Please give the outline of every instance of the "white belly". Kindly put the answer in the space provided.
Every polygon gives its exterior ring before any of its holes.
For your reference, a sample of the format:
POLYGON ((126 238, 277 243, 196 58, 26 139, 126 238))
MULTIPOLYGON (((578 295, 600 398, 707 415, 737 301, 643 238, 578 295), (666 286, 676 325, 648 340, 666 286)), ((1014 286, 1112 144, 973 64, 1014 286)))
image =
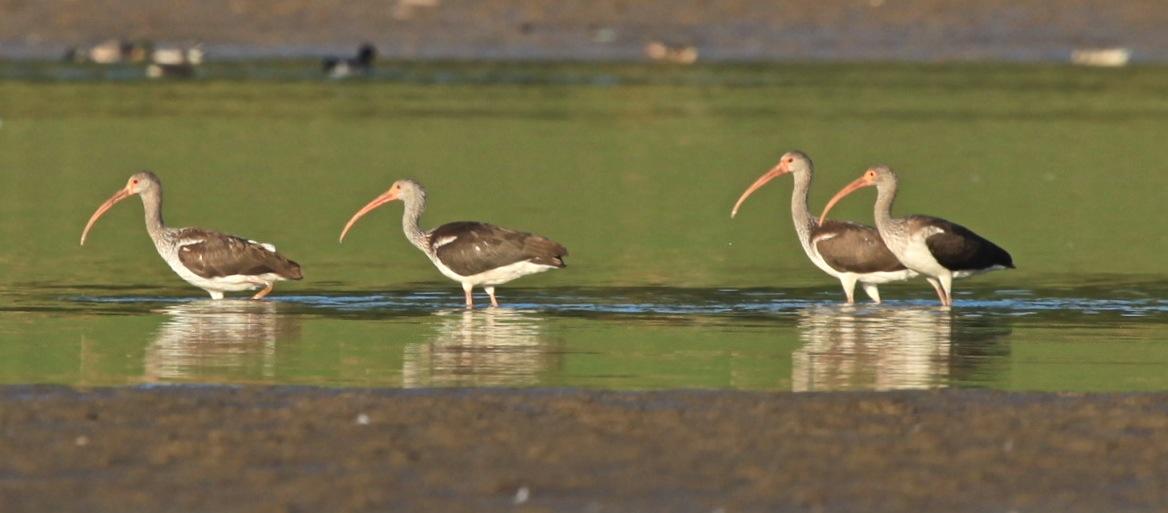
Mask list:
POLYGON ((869 273, 857 274, 858 280, 863 283, 880 284, 907 280, 917 276, 918 273, 910 269, 895 271, 882 271, 869 273))
POLYGON ((928 237, 940 231, 933 228, 933 230, 923 230, 912 235, 909 240, 897 255, 902 264, 911 269, 927 276, 939 276, 950 274, 949 270, 941 265, 931 253, 925 241, 928 237))
POLYGON ((267 284, 286 279, 274 273, 268 273, 261 275, 250 276, 242 275, 232 275, 219 277, 205 278, 192 272, 183 265, 177 254, 177 245, 172 249, 156 247, 163 259, 178 276, 190 284, 207 291, 215 298, 222 297, 222 292, 233 292, 255 290, 266 286, 267 284))
POLYGON ((529 261, 522 261, 468 276, 459 275, 445 265, 435 257, 430 257, 433 263, 443 275, 455 281, 474 286, 484 285, 491 286, 503 284, 523 276, 543 272, 557 267, 554 266, 533 263, 529 261))
POLYGON ((935 234, 944 233, 940 228, 932 227, 913 234, 903 246, 890 247, 904 266, 921 274, 938 277, 950 274, 955 279, 968 277, 986 272, 1005 269, 1005 267, 998 265, 985 269, 959 270, 954 271, 946 268, 939 263, 930 251, 926 242, 927 238, 935 234))

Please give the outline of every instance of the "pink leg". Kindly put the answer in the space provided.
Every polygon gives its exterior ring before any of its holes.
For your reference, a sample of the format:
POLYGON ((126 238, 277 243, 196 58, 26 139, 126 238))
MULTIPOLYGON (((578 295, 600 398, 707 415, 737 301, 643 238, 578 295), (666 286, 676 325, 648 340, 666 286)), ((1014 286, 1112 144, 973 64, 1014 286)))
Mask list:
POLYGON ((255 294, 251 299, 254 300, 259 300, 265 297, 270 293, 271 293, 273 289, 274 283, 266 283, 265 288, 255 294))
POLYGON ((940 283, 936 278, 928 277, 927 280, 934 289, 937 294, 942 306, 949 306, 949 302, 947 296, 942 287, 940 283))
POLYGON ((854 297, 854 290, 857 280, 853 275, 845 275, 840 278, 841 284, 846 296, 846 304, 851 305, 855 304, 854 297))
POLYGON ((494 286, 484 287, 487 292, 490 298, 491 306, 494 307, 499 307, 499 304, 496 298, 495 294, 495 290, 494 286))
POLYGON ((474 307, 472 292, 473 286, 468 284, 464 284, 463 286, 465 297, 465 304, 467 309, 473 309, 474 307))

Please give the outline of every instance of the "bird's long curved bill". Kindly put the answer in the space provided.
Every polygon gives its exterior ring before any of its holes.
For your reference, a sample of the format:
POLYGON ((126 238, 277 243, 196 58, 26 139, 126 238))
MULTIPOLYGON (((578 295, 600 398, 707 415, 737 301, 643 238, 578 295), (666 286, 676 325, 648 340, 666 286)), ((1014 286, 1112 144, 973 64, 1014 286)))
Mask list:
POLYGON ((121 189, 99 206, 89 219, 81 235, 80 244, 84 245, 88 234, 99 218, 103 215, 117 203, 131 195, 127 189, 121 189))
POLYGON ((874 185, 865 178, 862 177, 847 185, 833 196, 826 205, 818 221, 820 225, 822 225, 828 213, 838 202, 851 193, 864 187, 874 185))
POLYGON ((363 207, 353 215, 345 225, 339 238, 339 243, 343 241, 348 232, 360 218, 379 207, 398 198, 394 192, 387 192, 377 197, 363 207))
POLYGON ((782 175, 788 172, 780 165, 773 168, 761 176, 751 185, 744 191, 735 204, 731 213, 731 218, 735 217, 740 207, 750 195, 770 181, 777 177, 782 175))

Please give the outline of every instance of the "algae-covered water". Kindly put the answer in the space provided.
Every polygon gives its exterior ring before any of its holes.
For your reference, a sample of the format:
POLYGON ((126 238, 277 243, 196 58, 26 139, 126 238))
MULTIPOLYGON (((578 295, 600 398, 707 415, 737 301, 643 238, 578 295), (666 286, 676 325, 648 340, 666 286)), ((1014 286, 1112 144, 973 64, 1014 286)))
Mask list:
MULTIPOLYGON (((188 82, 147 82, 106 69, 25 64, 0 66, 0 380, 91 385, 167 382, 319 384, 333 386, 541 386, 627 389, 708 388, 796 390, 980 387, 1016 390, 1161 390, 1168 387, 1168 278, 1162 267, 1168 244, 1163 202, 1168 156, 1168 67, 1095 70, 1053 66, 835 64, 831 65, 658 67, 633 65, 390 65, 369 80, 325 81, 292 64, 224 65, 188 82), (755 195, 732 221, 728 211, 739 193, 788 149, 807 151, 818 165, 811 203, 816 208, 870 164, 889 163, 901 174, 900 213, 929 213, 963 223, 1011 251, 1018 269, 958 281, 955 309, 940 309, 924 281, 882 287, 885 305, 842 306, 837 283, 806 261, 789 221, 790 180, 780 178, 755 195), (414 177, 430 189, 426 226, 457 220, 480 220, 547 235, 570 248, 569 267, 514 282, 498 289, 504 308, 463 311, 461 291, 401 236, 398 203, 367 216, 341 245, 338 231, 353 212, 401 177, 414 177), (146 236, 137 199, 121 203, 97 224, 84 248, 77 241, 89 214, 139 169, 153 169, 166 185, 166 220, 176 226, 198 225, 273 243, 304 266, 305 281, 280 283, 268 302, 214 302, 176 277, 158 257, 146 236)), ((832 211, 839 218, 870 222, 872 193, 858 193, 832 211)))

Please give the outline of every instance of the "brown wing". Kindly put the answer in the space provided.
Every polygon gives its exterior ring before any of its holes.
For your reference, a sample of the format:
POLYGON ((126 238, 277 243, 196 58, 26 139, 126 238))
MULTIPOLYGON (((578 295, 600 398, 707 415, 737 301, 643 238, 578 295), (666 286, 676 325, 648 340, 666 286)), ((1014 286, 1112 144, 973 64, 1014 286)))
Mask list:
POLYGON ((855 223, 828 220, 822 225, 813 229, 811 236, 818 252, 827 264, 837 271, 859 273, 903 271, 905 268, 886 246, 875 228, 855 223))
POLYGON ((542 236, 507 229, 490 224, 464 221, 445 224, 430 232, 430 242, 441 262, 455 272, 463 276, 469 276, 521 261, 530 261, 534 263, 565 268, 563 257, 569 253, 565 247, 542 236))
POLYGON ((253 276, 274 273, 288 279, 299 280, 302 276, 300 265, 266 248, 259 243, 220 233, 196 228, 187 228, 175 233, 174 238, 182 244, 178 251, 179 260, 195 274, 204 278, 210 278, 237 275, 253 276))
POLYGON ((954 271, 963 270, 978 270, 987 269, 997 265, 1009 268, 1014 268, 1011 255, 1000 247, 963 226, 942 219, 925 216, 912 216, 908 219, 914 228, 933 227, 944 231, 928 237, 925 241, 930 252, 939 263, 946 268, 954 271))

